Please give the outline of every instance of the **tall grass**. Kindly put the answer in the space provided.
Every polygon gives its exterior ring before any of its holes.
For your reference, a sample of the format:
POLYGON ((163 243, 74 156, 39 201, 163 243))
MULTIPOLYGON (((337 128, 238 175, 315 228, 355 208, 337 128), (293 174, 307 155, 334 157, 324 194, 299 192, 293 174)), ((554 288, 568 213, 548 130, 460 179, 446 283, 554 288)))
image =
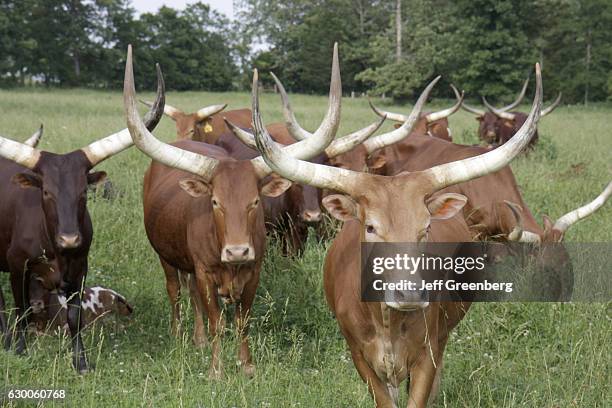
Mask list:
MULTIPOLYGON (((84 338, 95 371, 80 378, 71 368, 70 341, 58 336, 28 338, 28 353, 24 358, 0 350, 0 384, 7 386, 66 388, 68 406, 287 407, 369 407, 374 404, 352 364, 346 345, 323 298, 321 266, 329 243, 310 239, 306 253, 299 259, 284 259, 276 242, 270 242, 252 318, 251 345, 258 372, 251 380, 242 376, 235 363, 237 349, 233 324, 228 324, 224 349, 225 375, 219 382, 207 379, 211 350, 193 348, 190 338, 192 325, 188 302, 184 300, 186 333, 178 339, 169 336, 170 313, 162 270, 144 232, 140 183, 150 160, 133 148, 100 165, 124 194, 115 201, 91 200, 89 204, 95 230, 87 284, 108 286, 124 294, 135 307, 133 319, 114 324, 111 320, 88 331, 84 338)), ((612 341, 609 304, 480 304, 474 305, 449 342, 438 407, 610 407, 611 360, 609 346, 612 341)), ((539 219, 543 213, 555 218, 593 198, 604 188, 612 173, 612 131, 609 126, 612 108, 596 106, 588 109, 562 107, 540 122, 541 146, 532 155, 516 160, 512 165, 527 203, 539 219)), ((51 92, 0 91, 0 134, 23 141, 43 122, 46 130, 40 147, 55 152, 67 152, 125 127, 121 93, 55 90, 51 92)), ((188 112, 213 103, 228 102, 230 109, 249 106, 250 96, 244 93, 187 93, 168 93, 167 102, 188 112)), ((592 217, 579 223, 567 233, 567 241, 612 241, 612 205, 608 204, 592 217)), ((346 133, 376 120, 364 99, 344 99, 341 132, 346 133)), ((304 127, 315 129, 326 107, 326 98, 296 95, 291 100, 304 127)), ((457 142, 475 143, 476 120, 462 111, 449 120, 457 142)), ((265 122, 282 120, 276 95, 266 94, 262 101, 265 122)), ((173 140, 175 133, 172 121, 165 117, 155 133, 164 140, 173 140)), ((8 274, 0 274, 0 282, 11 305, 8 274)), ((388 106, 389 110, 408 112, 408 107, 388 106)))

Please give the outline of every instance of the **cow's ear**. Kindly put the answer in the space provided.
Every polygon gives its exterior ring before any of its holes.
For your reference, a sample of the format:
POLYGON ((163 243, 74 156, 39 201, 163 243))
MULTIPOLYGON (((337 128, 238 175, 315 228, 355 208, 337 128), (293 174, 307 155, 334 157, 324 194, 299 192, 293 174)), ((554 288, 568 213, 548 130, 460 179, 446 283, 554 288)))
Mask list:
POLYGON ((209 184, 201 180, 192 178, 186 178, 188 179, 183 179, 179 181, 179 186, 186 192, 191 196, 195 198, 210 194, 211 193, 211 189, 209 184))
POLYGON ((278 197, 291 187, 292 183, 291 181, 281 177, 277 176, 272 176, 270 180, 262 187, 261 192, 262 196, 273 197, 278 197))
POLYGON ((12 182, 24 188, 42 188, 42 180, 39 176, 35 174, 21 173, 16 173, 12 178, 12 182))
POLYGON ((428 200, 426 204, 431 215, 431 219, 448 219, 454 216, 463 208, 467 201, 467 199, 464 195, 453 193, 443 193, 445 194, 440 194, 428 200))
POLYGON ((326 196, 322 201, 322 204, 333 217, 341 221, 347 221, 355 219, 358 219, 359 211, 359 204, 354 201, 351 197, 345 195, 335 194, 326 196))
POLYGON ((87 179, 88 185, 97 185, 105 181, 107 177, 107 173, 103 171, 99 171, 99 172, 88 173, 87 175, 87 179))
POLYGON ((384 151, 378 151, 368 158, 367 162, 368 168, 373 169, 379 169, 386 165, 387 161, 384 151))

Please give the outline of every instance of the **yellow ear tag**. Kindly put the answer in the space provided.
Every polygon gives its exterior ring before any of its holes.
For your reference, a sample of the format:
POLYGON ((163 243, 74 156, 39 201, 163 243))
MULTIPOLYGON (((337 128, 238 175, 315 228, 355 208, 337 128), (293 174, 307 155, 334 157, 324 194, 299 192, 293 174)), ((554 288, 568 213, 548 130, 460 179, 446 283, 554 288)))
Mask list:
POLYGON ((213 127, 208 123, 206 123, 206 125, 204 127, 204 131, 205 133, 209 133, 213 131, 213 127))

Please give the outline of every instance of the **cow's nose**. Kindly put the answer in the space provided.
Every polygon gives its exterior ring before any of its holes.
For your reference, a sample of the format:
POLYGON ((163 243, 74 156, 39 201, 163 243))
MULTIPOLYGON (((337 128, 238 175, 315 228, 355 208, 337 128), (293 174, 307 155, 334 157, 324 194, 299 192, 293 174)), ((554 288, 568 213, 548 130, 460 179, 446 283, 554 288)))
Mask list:
POLYGON ((81 235, 77 233, 75 234, 58 234, 56 238, 57 245, 61 248, 66 249, 76 248, 80 246, 81 242, 81 235))
POLYGON ((227 245, 223 248, 221 257, 222 262, 231 263, 243 263, 253 261, 255 252, 251 245, 227 245))
POLYGON ((320 222, 322 216, 321 211, 317 210, 306 210, 302 212, 301 216, 302 220, 308 223, 315 223, 320 222))
POLYGON ((32 310, 33 313, 39 313, 43 311, 45 306, 43 301, 39 299, 35 300, 31 300, 30 303, 32 310))

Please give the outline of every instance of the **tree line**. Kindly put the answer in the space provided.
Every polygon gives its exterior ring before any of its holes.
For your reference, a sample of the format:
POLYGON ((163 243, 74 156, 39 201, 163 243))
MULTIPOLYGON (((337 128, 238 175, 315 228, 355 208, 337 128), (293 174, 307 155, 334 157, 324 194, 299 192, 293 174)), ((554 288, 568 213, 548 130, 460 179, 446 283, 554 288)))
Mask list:
MULTIPOLYGON (((258 67, 265 85, 273 86, 267 71, 274 71, 292 92, 326 93, 332 44, 337 40, 340 44, 344 90, 388 96, 399 101, 414 97, 428 81, 441 73, 446 84, 452 82, 472 96, 485 95, 497 101, 511 99, 538 60, 542 63, 547 96, 552 99, 560 90, 566 103, 612 100, 612 1, 603 0, 235 0, 236 18, 233 22, 201 3, 192 4, 181 12, 164 6, 156 12, 138 16, 128 0, 0 0, 0 83, 6 86, 42 83, 47 85, 110 88, 121 87, 126 46, 130 43, 134 45, 138 84, 151 89, 155 86, 154 63, 160 62, 171 90, 248 90, 251 68, 258 67)), ((451 96, 447 86, 437 86, 438 96, 451 96)))

